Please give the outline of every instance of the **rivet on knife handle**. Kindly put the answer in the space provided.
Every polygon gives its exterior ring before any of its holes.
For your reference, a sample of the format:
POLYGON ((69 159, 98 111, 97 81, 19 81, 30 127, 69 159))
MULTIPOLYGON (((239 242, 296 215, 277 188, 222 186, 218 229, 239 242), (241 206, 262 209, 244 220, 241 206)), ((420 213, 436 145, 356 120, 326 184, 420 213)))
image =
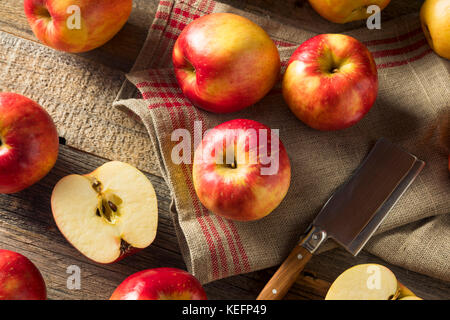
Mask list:
POLYGON ((312 256, 312 255, 326 239, 326 233, 319 229, 313 227, 309 231, 301 243, 298 244, 293 250, 261 292, 257 298, 257 300, 279 300, 283 298, 296 280, 303 269, 312 256))

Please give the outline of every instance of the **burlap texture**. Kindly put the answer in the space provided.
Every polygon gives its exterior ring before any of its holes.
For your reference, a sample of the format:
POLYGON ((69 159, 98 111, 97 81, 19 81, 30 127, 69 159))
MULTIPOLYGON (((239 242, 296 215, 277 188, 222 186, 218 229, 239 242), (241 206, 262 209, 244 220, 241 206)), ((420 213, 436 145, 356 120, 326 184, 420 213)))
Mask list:
POLYGON ((127 77, 140 91, 142 98, 138 99, 127 83, 114 105, 132 110, 144 122, 158 153, 162 171, 174 198, 173 215, 184 258, 190 271, 204 283, 229 276, 278 265, 299 239, 301 234, 336 188, 345 182, 379 137, 385 137, 426 161, 427 165, 416 181, 395 206, 366 249, 392 263, 445 280, 450 280, 450 233, 449 222, 450 202, 449 193, 450 183, 446 156, 436 144, 435 134, 436 122, 449 105, 450 97, 448 62, 435 55, 428 46, 421 31, 417 14, 400 17, 394 21, 384 22, 381 30, 357 29, 345 32, 366 44, 375 57, 379 73, 380 87, 377 101, 367 116, 352 128, 335 132, 320 132, 309 128, 294 117, 284 102, 280 93, 280 83, 259 103, 240 112, 224 115, 208 113, 194 107, 182 94, 175 80, 171 64, 171 52, 177 36, 188 23, 199 16, 214 12, 233 12, 247 17, 264 28, 278 45, 284 66, 297 45, 318 33, 333 32, 329 23, 313 24, 305 10, 305 21, 300 21, 298 28, 281 24, 264 15, 256 15, 210 0, 196 1, 161 1, 145 46, 132 72, 127 77), (249 118, 280 130, 280 136, 291 159, 292 179, 290 190, 282 203, 273 213, 261 220, 253 222, 235 222, 220 218, 209 212, 199 202, 192 185, 191 165, 175 165, 171 159, 172 148, 179 142, 171 140, 171 133, 179 127, 193 131, 194 120, 202 121, 204 130, 234 118, 249 118))

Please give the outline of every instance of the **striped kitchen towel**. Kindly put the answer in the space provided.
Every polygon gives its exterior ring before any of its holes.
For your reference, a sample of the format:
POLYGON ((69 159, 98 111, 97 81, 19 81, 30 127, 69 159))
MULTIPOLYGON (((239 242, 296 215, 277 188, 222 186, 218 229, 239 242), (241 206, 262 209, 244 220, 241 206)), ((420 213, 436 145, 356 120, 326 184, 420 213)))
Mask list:
POLYGON ((170 188, 173 198, 172 212, 182 252, 189 270, 204 283, 230 276, 270 267, 280 263, 299 239, 301 234, 336 188, 344 182, 365 156, 378 138, 385 137, 426 161, 427 167, 394 208, 366 249, 389 262, 442 279, 450 281, 450 182, 447 165, 447 156, 438 145, 435 130, 439 121, 448 114, 450 95, 449 62, 435 55, 428 45, 420 27, 418 14, 407 15, 382 23, 382 30, 369 30, 365 27, 347 30, 348 26, 335 25, 324 21, 306 7, 300 8, 304 13, 297 23, 283 23, 282 18, 274 19, 267 13, 252 13, 210 0, 168 0, 161 1, 146 42, 114 106, 127 109, 140 118, 146 126, 159 156, 161 170, 170 188), (247 17, 265 29, 279 47, 284 72, 287 60, 300 43, 319 33, 341 32, 353 36, 363 42, 373 54, 377 63, 380 84, 378 98, 371 111, 356 125, 348 129, 335 132, 320 132, 309 128, 293 116, 281 96, 280 83, 262 100, 249 108, 232 114, 220 115, 209 113, 195 107, 185 98, 176 82, 171 62, 172 49, 177 37, 186 25, 198 17, 214 12, 231 12, 247 17), (196 136, 222 122, 237 118, 254 119, 280 131, 280 137, 290 157, 292 168, 292 182, 286 198, 276 210, 262 220, 251 222, 236 222, 219 217, 208 211, 197 198, 193 185, 191 163, 175 164, 170 156, 178 141, 172 141, 172 133, 177 129, 186 129, 191 133, 193 145, 196 136))

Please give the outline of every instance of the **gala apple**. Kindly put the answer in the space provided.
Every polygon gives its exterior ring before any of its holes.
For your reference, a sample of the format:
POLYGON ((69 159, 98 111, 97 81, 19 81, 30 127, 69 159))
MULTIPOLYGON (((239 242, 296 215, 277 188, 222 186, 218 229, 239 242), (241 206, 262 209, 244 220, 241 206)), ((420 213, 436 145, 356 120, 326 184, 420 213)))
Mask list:
POLYGON ((42 107, 35 102, 21 95, 13 93, 0 93, 0 193, 13 193, 18 192, 32 185, 44 177, 52 168, 57 160, 59 145, 58 133, 51 117, 42 107))
POLYGON ((46 300, 46 286, 43 278, 41 274, 34 264, 26 257, 18 253, 12 251, 0 249, 0 300, 46 300))
POLYGON ((420 15, 421 25, 430 46, 439 55, 447 59, 450 59, 450 0, 426 0, 421 8, 420 15))
POLYGON ((24 9, 29 23, 36 37, 45 44, 55 49, 68 52, 77 53, 89 51, 101 46, 107 42, 117 34, 124 25, 128 19, 132 9, 132 0, 24 0, 24 9))
POLYGON ((369 6, 374 5, 378 6, 382 11, 390 2, 390 0, 309 0, 310 5, 314 8, 314 10, 324 18, 332 22, 339 23, 345 23, 357 20, 366 20, 372 13, 368 13, 367 10, 369 6))
POLYGON ((282 84, 283 97, 294 114, 307 125, 318 130, 337 130, 349 127, 356 123, 370 110, 376 99, 378 90, 378 78, 376 64, 370 52, 361 42, 350 36, 339 34, 320 34, 308 40, 298 47, 289 60, 282 84))
POLYGON ((179 269, 171 268, 156 268, 142 271, 134 274, 125 279, 116 289, 109 300, 207 300, 206 293, 198 280, 188 272, 179 269))
POLYGON ((248 19, 231 13, 215 13, 198 18, 188 25, 180 34, 173 49, 173 61, 176 77, 183 92, 193 104, 208 111, 219 113, 226 113, 240 110, 257 102, 269 92, 279 78, 280 66, 280 59, 278 51, 274 43, 263 29, 248 19))
POLYGON ((273 134, 270 128, 256 121, 243 119, 236 119, 224 123, 209 131, 195 151, 193 167, 193 179, 195 190, 200 200, 205 207, 216 214, 232 220, 247 221, 260 219, 272 212, 281 202, 284 198, 290 185, 291 171, 290 162, 286 150, 276 134, 273 134))

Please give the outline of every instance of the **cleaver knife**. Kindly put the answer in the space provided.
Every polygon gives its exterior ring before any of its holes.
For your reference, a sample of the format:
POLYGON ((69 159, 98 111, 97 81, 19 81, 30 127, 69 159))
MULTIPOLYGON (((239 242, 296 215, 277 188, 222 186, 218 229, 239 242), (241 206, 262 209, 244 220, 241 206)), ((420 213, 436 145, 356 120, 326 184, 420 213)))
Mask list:
POLYGON ((327 239, 331 238, 352 254, 356 256, 371 237, 400 197, 411 184, 426 164, 413 155, 394 145, 386 139, 382 138, 378 141, 350 179, 331 196, 307 230, 302 239, 279 268, 258 296, 256 300, 278 300, 283 298, 313 255, 317 250, 327 239))

